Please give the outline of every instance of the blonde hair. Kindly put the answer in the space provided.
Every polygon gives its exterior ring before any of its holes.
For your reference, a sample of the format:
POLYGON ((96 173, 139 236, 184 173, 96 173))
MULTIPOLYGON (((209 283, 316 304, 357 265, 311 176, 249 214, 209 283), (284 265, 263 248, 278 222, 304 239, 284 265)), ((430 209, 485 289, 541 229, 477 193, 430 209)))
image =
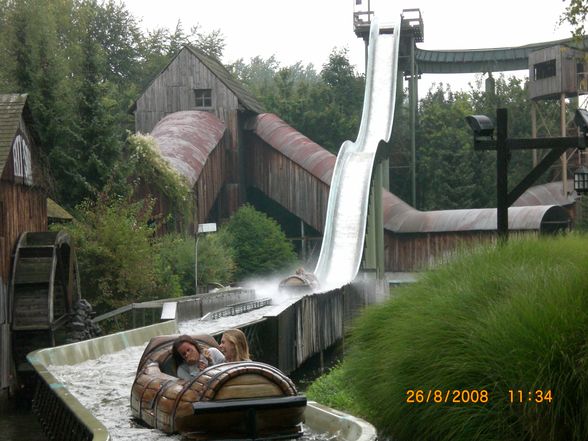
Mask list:
POLYGON ((223 333, 223 337, 233 344, 235 348, 235 360, 231 361, 250 361, 251 356, 249 352, 249 349, 246 336, 240 329, 229 329, 223 333))

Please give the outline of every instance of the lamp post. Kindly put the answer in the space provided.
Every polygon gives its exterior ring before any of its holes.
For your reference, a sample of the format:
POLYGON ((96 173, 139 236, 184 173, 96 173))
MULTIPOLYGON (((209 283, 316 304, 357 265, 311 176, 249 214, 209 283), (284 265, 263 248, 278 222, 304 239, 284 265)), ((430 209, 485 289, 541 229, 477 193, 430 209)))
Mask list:
MULTIPOLYGON (((474 150, 496 150, 497 154, 497 232, 500 240, 505 242, 508 238, 508 207, 512 205, 568 148, 577 148, 582 150, 586 148, 588 128, 588 112, 584 109, 577 109, 574 120, 580 131, 580 136, 574 137, 532 138, 508 138, 507 109, 497 109, 497 140, 493 137, 494 126, 491 120, 485 115, 466 116, 466 121, 474 133, 474 150), (509 193, 507 176, 508 164, 511 150, 523 150, 526 149, 552 149, 509 193)), ((580 168, 577 172, 578 178, 578 183, 583 183, 588 192, 588 169, 583 172, 580 168)))
POLYGON ((198 261, 197 263, 198 255, 198 247, 199 235, 202 234, 215 232, 217 231, 217 227, 216 223, 207 223, 203 224, 198 224, 198 225, 195 237, 195 294, 198 294, 198 261))

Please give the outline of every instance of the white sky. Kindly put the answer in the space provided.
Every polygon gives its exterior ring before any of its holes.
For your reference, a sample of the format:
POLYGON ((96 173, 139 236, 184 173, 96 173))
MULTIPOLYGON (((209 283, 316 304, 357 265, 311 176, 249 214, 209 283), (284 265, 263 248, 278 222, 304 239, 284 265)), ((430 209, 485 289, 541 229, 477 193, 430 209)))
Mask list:
MULTIPOLYGON (((362 40, 357 38, 353 31, 353 14, 356 0, 150 0, 123 0, 127 7, 142 23, 144 28, 166 27, 173 29, 180 18, 185 30, 198 23, 205 33, 219 28, 224 35, 226 44, 223 62, 230 63, 241 57, 246 61, 257 55, 267 58, 274 54, 283 67, 300 61, 304 64, 313 63, 319 72, 333 48, 348 48, 351 62, 363 73, 364 49, 362 40)), ((427 49, 450 49, 507 47, 560 39, 570 37, 569 26, 558 27, 558 19, 568 2, 560 0, 449 0, 370 0, 371 8, 380 21, 397 21, 402 9, 420 8, 424 22, 424 41, 417 46, 427 49)), ((473 75, 430 75, 424 75, 419 85, 421 97, 433 82, 449 83, 453 90, 467 88, 467 82, 474 79, 473 75)), ((363 0, 364 8, 369 0, 363 0)))

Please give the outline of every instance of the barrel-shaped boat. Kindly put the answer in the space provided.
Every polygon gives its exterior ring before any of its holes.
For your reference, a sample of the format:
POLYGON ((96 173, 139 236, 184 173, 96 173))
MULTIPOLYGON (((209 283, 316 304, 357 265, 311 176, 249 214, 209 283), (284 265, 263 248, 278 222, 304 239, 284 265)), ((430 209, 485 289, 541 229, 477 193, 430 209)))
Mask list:
MULTIPOLYGON (((191 380, 184 380, 175 376, 177 366, 172 355, 172 345, 177 336, 160 336, 151 339, 141 358, 131 393, 131 408, 133 416, 148 426, 159 429, 167 433, 181 433, 185 438, 202 440, 221 439, 280 439, 295 438, 302 435, 301 423, 306 405, 306 398, 299 395, 293 382, 284 374, 273 366, 257 362, 242 362, 224 363, 208 367, 191 380)), ((203 348, 219 347, 214 338, 207 335, 193 336, 203 348)))

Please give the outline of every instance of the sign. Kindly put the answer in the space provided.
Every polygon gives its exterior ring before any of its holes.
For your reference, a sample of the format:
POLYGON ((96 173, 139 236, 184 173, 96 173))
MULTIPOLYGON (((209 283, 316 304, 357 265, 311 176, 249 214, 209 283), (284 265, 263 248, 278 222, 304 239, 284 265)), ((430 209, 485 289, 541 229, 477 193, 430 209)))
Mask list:
POLYGON ((199 224, 198 227, 198 234, 205 233, 210 233, 215 232, 217 231, 217 227, 216 223, 207 223, 203 224, 199 224))

